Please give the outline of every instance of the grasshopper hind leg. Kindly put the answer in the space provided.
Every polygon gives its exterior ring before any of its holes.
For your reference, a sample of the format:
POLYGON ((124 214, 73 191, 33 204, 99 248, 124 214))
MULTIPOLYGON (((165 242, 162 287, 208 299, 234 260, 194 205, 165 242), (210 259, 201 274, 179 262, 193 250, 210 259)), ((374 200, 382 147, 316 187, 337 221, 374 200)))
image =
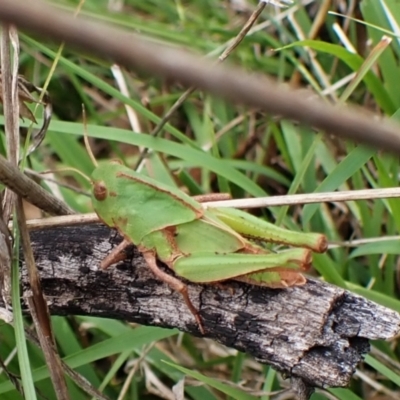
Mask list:
POLYGON ((205 333, 204 327, 200 316, 198 311, 193 304, 190 299, 188 293, 187 285, 178 279, 168 274, 163 271, 158 267, 157 262, 155 255, 152 251, 147 251, 142 253, 147 264, 154 274, 158 278, 169 285, 173 289, 178 292, 182 295, 186 305, 190 311, 193 315, 199 327, 200 332, 204 335, 205 333))

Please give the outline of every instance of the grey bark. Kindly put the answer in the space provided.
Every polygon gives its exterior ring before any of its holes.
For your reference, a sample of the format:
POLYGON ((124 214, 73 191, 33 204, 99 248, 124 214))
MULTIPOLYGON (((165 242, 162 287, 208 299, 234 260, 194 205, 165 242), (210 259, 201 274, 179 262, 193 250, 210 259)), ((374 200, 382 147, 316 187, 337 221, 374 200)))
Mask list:
MULTIPOLYGON (((400 333, 400 318, 399 314, 340 288, 310 278, 305 286, 279 290, 262 288, 236 282, 226 282, 222 288, 217 285, 197 285, 188 283, 190 297, 200 312, 206 331, 206 336, 228 346, 250 354, 262 363, 266 363, 293 377, 293 382, 301 382, 306 387, 343 387, 348 385, 357 365, 368 351, 370 339, 388 339, 400 333)), ((182 297, 152 275, 139 252, 133 247, 128 253, 128 260, 104 271, 97 269, 99 263, 121 240, 115 232, 100 224, 42 229, 31 232, 32 245, 42 282, 42 287, 48 300, 51 313, 55 315, 87 315, 125 320, 146 325, 152 325, 178 329, 200 336, 200 332, 192 316, 184 304, 182 297)), ((28 290, 28 281, 25 270, 22 275, 24 290, 28 290)))

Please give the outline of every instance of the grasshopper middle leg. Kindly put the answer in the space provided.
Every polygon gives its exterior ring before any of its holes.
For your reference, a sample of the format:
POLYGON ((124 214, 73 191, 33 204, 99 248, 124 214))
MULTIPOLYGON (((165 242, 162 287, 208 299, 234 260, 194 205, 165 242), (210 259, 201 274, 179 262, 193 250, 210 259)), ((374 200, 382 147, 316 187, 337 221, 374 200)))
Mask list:
MULTIPOLYGON (((154 274, 158 278, 169 285, 173 289, 182 295, 186 305, 195 318, 196 321, 199 327, 200 332, 204 335, 205 333, 204 327, 198 311, 189 298, 187 286, 177 278, 174 277, 166 273, 159 268, 157 264, 156 257, 153 251, 143 251, 142 253, 147 264, 154 274)), ((130 240, 125 239, 105 257, 100 264, 101 269, 105 269, 114 264, 127 258, 123 250, 131 244, 130 240)))

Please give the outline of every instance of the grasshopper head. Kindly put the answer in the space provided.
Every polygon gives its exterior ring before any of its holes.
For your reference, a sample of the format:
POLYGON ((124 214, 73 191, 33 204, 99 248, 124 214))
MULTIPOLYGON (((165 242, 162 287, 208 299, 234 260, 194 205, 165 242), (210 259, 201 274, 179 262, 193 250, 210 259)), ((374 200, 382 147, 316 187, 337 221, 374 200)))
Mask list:
POLYGON ((105 165, 99 166, 95 169, 92 175, 92 196, 96 201, 102 202, 106 200, 110 194, 108 189, 112 183, 109 179, 115 176, 111 171, 118 171, 122 163, 118 160, 114 160, 109 162, 105 165))
POLYGON ((113 227, 114 225, 112 214, 118 206, 117 201, 117 191, 115 187, 115 177, 121 166, 120 162, 111 161, 97 166, 93 172, 91 181, 92 185, 92 191, 91 195, 93 207, 95 211, 103 222, 109 226, 113 227))

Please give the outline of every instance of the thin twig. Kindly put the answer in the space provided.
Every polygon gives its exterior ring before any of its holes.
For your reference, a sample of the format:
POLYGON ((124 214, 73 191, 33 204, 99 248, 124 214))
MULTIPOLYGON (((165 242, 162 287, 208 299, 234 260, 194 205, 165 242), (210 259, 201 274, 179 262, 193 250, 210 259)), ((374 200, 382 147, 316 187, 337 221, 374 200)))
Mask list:
POLYGON ((389 389, 382 384, 378 382, 365 373, 358 369, 357 369, 355 373, 355 375, 379 393, 384 393, 386 398, 390 398, 395 400, 399 399, 400 394, 389 389))
MULTIPOLYGON (((107 396, 103 394, 96 388, 85 378, 69 366, 65 361, 61 360, 61 364, 64 371, 75 383, 87 393, 97 399, 104 400, 110 400, 107 396)), ((38 347, 40 347, 40 343, 38 338, 33 331, 25 330, 25 334, 29 341, 36 345, 38 347)))
POLYGON ((399 241, 400 243, 400 235, 394 235, 390 236, 378 237, 373 237, 343 241, 331 241, 328 247, 330 249, 341 247, 347 247, 349 248, 358 247, 362 245, 373 243, 385 242, 388 241, 399 241))
POLYGON ((31 315, 33 319, 36 330, 49 370, 51 378, 55 391, 58 400, 69 400, 69 395, 59 355, 56 350, 55 340, 52 330, 50 319, 50 314, 46 299, 42 291, 40 280, 33 253, 27 227, 23 204, 21 197, 17 197, 16 208, 18 223, 25 263, 27 269, 31 291, 31 295, 27 299, 31 315))
MULTIPOLYGON (((9 162, 13 165, 17 165, 18 161, 19 147, 19 104, 17 94, 18 56, 19 50, 18 41, 18 37, 15 29, 7 24, 3 24, 1 36, 1 100, 3 105, 5 120, 6 149, 9 162), (11 60, 11 45, 14 51, 13 62, 11 60)), ((1 199, 2 204, 0 206, 1 213, 0 220, 1 235, 0 240, 0 285, 1 295, 7 305, 11 298, 11 274, 12 244, 10 240, 11 235, 8 231, 6 225, 13 210, 16 198, 15 194, 7 187, 1 199)))
POLYGON ((32 180, 22 173, 20 171, 17 167, 8 162, 4 157, 0 155, 0 181, 8 187, 15 193, 42 210, 53 215, 70 215, 75 213, 71 208, 62 201, 56 198, 46 191, 32 180))
POLYGON ((400 197, 400 188, 394 187, 395 188, 372 189, 355 190, 336 192, 329 192, 302 194, 273 196, 250 199, 224 200, 226 201, 202 203, 206 207, 221 207, 244 208, 254 208, 280 206, 329 202, 341 202, 361 200, 366 200, 390 198, 395 198, 400 197))
POLYGON ((257 7, 251 15, 243 27, 238 34, 231 43, 225 50, 218 58, 220 62, 223 62, 243 40, 250 30, 266 6, 265 2, 260 1, 257 7))
POLYGON ((37 179, 41 180, 45 182, 53 183, 60 187, 63 187, 76 193, 79 194, 83 195, 90 198, 90 194, 86 191, 77 187, 78 186, 71 185, 52 178, 48 176, 44 173, 40 173, 28 168, 25 168, 24 171, 25 174, 32 179, 34 178, 37 179))
MULTIPOLYGON (((18 55, 19 51, 18 36, 14 28, 8 24, 4 24, 2 28, 1 41, 1 82, 2 88, 1 92, 5 119, 5 129, 7 156, 10 164, 17 165, 19 154, 19 107, 17 83, 18 71, 18 55), (13 62, 11 62, 11 45, 14 51, 13 62)), ((7 187, 3 199, 3 220, 8 221, 15 203, 16 198, 14 193, 7 187)))
MULTIPOLYGON (((287 205, 294 205, 327 202, 339 202, 363 200, 368 200, 400 197, 400 188, 371 189, 336 192, 330 192, 289 195, 265 197, 252 199, 241 199, 207 202, 201 203, 205 207, 211 207, 254 208, 287 205)), ((83 225, 100 221, 95 213, 87 213, 89 214, 61 216, 43 219, 33 219, 27 222, 30 230, 56 226, 83 225)))
POLYGON ((27 221, 27 225, 29 230, 33 230, 50 228, 57 227, 77 225, 84 225, 92 223, 100 222, 100 221, 96 213, 88 213, 86 214, 80 214, 59 216, 46 218, 32 219, 27 221))

